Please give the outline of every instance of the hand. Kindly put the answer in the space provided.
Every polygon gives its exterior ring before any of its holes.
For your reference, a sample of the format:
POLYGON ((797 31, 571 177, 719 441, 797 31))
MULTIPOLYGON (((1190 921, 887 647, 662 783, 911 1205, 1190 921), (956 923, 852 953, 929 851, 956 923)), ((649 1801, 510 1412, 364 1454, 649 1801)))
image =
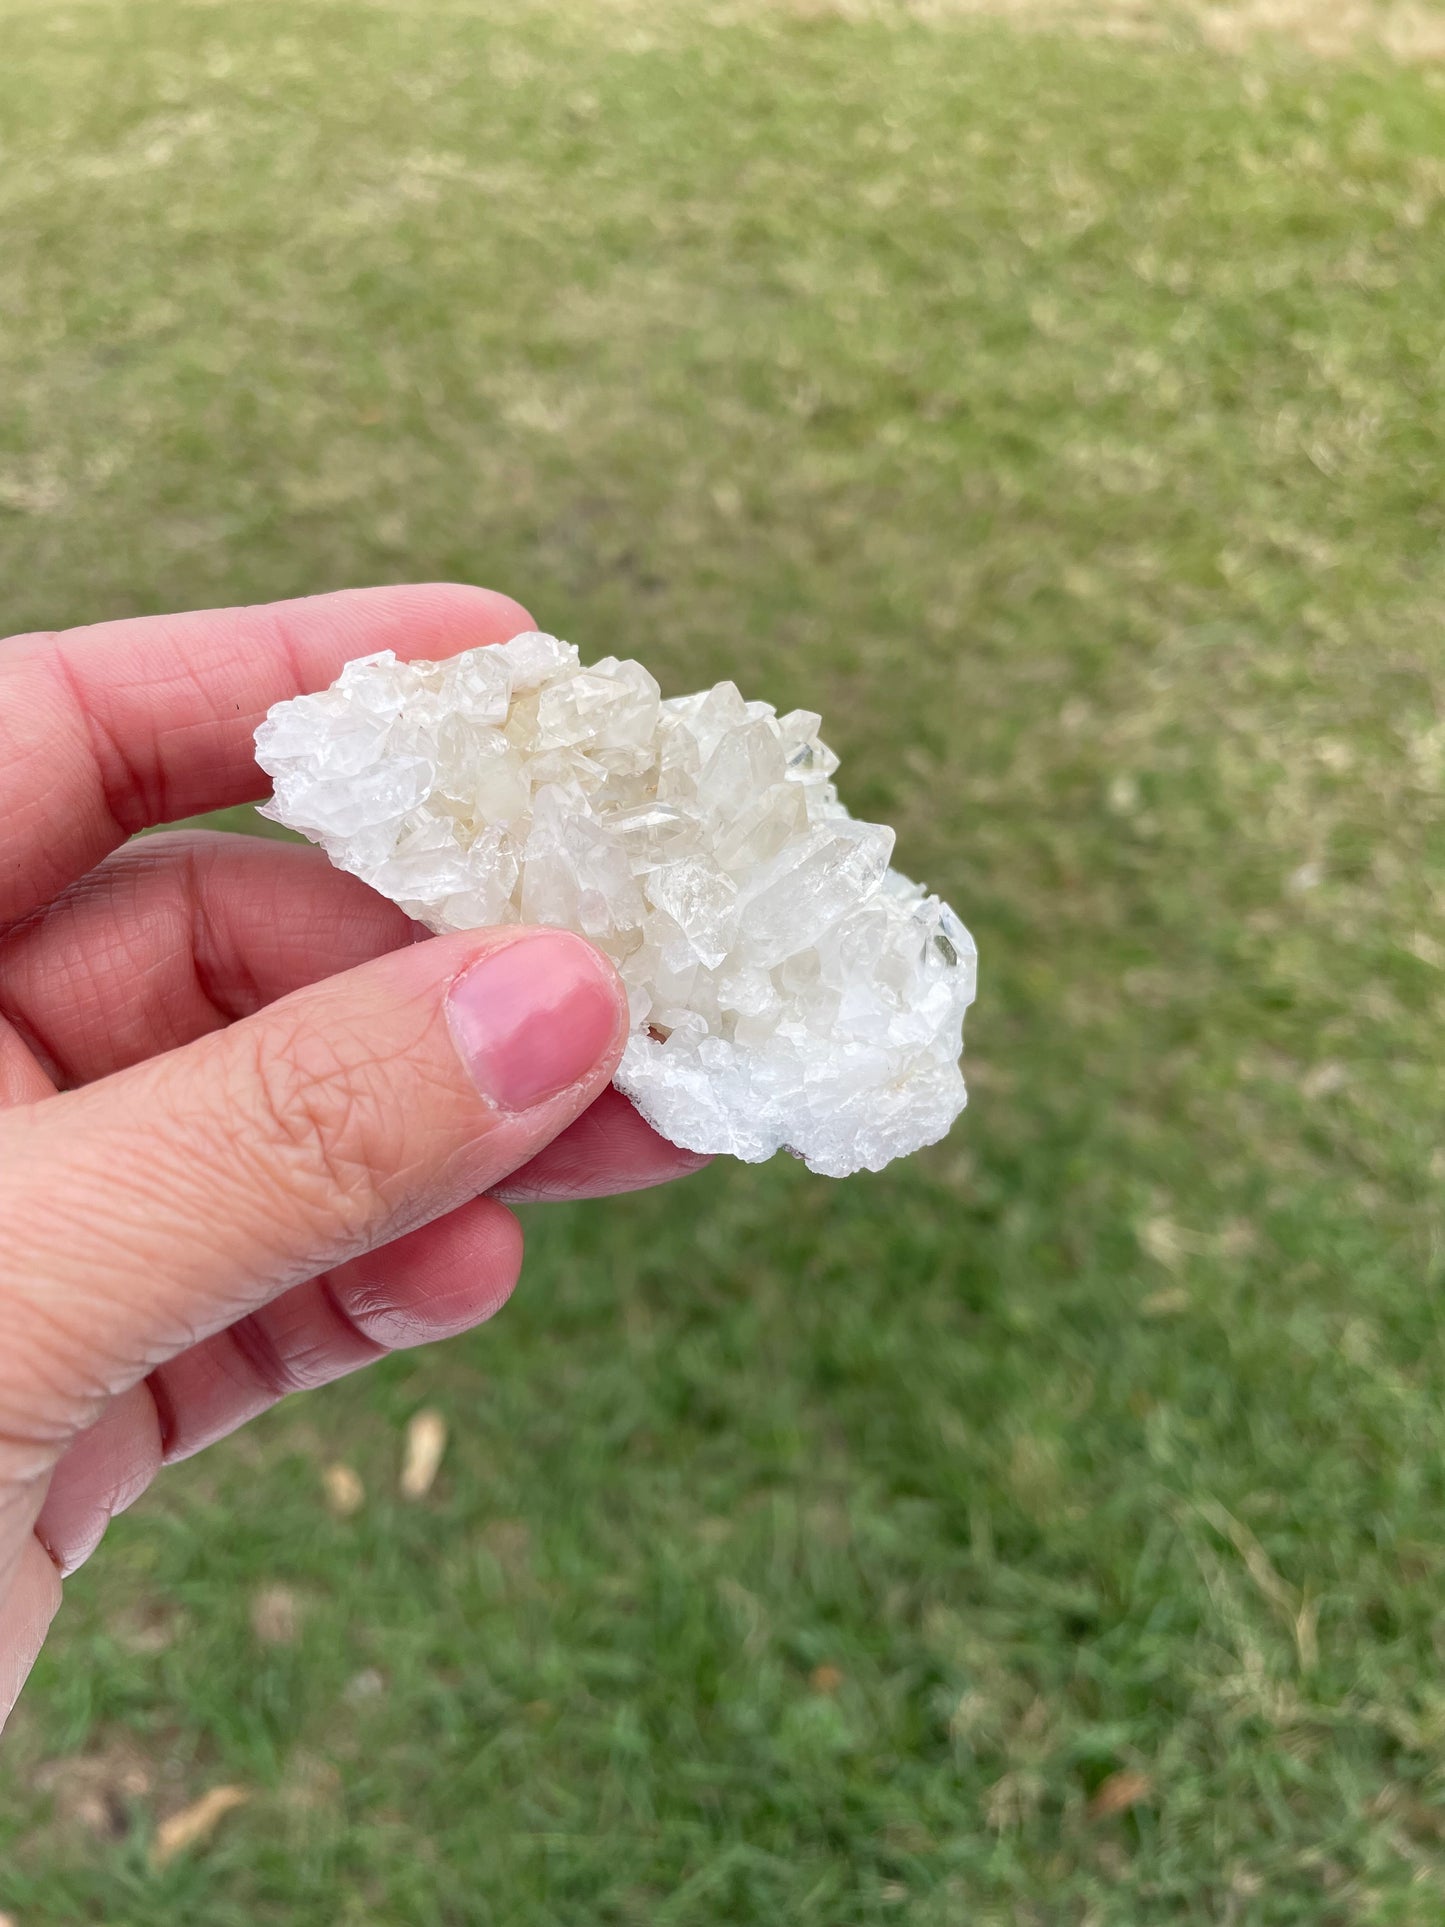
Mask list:
POLYGON ((270 703, 329 684, 347 659, 383 648, 434 659, 532 626, 517 604, 479 589, 432 587, 351 592, 259 608, 120 622, 0 646, 0 1138, 0 1724, 9 1710, 59 1603, 60 1584, 165 1463, 192 1454, 293 1390, 325 1383, 395 1348, 458 1332, 492 1315, 514 1288, 522 1253, 519 1225, 500 1199, 583 1198, 655 1184, 704 1162, 661 1141, 609 1085, 626 1031, 626 1003, 611 966, 577 936, 509 927, 419 942, 407 917, 312 849, 202 832, 126 841, 136 829, 264 794, 252 733, 270 703))

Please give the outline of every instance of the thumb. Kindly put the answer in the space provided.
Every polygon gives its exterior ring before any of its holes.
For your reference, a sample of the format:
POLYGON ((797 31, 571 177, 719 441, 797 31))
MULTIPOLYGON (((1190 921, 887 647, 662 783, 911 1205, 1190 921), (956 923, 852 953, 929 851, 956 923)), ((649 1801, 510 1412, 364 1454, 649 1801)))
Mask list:
POLYGON ((81 1089, 0 1116, 0 1439, 12 1447, 59 1445, 101 1404, 165 1360, 297 1282, 421 1224, 490 1189, 584 1111, 611 1078, 626 1034, 626 1000, 611 966, 583 940, 560 930, 504 930, 434 939, 318 983, 221 1032, 81 1089))

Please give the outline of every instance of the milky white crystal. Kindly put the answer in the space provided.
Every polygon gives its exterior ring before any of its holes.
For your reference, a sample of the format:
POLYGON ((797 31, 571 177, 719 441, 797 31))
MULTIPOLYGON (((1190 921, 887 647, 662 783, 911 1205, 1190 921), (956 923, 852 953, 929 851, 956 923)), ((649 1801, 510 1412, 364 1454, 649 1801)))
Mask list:
POLYGON ((615 1081, 659 1132, 685 1148, 761 1161, 783 1147, 832 1177, 881 1166, 944 1135, 966 1102, 958 1061, 976 971, 973 941, 949 907, 889 867, 893 830, 851 818, 829 780, 838 760, 818 739, 819 716, 744 700, 732 683, 668 702, 640 663, 612 658, 582 668, 575 647, 537 632, 440 662, 399 663, 390 651, 349 663, 331 689, 275 705, 256 734, 257 759, 275 786, 265 813, 300 832, 436 933, 516 921, 565 926, 589 938, 616 963, 631 1002, 631 1034, 615 1081))

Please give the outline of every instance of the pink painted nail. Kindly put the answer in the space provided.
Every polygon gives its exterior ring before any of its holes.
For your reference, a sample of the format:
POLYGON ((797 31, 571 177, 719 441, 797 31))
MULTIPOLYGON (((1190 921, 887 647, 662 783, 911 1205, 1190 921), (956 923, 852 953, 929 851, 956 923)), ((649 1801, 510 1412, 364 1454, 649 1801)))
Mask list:
POLYGON ((460 1056, 482 1093, 501 1108, 514 1112, 526 1111, 575 1084, 589 1072, 612 1043, 621 1023, 620 999, 605 962, 584 940, 568 932, 550 930, 525 936, 477 960, 452 983, 447 1002, 447 1019, 460 1056))

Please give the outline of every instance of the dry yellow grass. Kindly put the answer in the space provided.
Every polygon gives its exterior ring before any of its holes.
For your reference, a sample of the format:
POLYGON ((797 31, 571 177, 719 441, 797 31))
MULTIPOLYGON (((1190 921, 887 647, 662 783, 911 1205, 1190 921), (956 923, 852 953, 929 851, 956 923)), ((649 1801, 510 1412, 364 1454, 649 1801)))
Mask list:
MULTIPOLYGON (((906 19, 936 23, 972 19, 993 19, 1032 31, 1064 30, 1115 39, 1155 42, 1197 39, 1216 51, 1245 55, 1262 40, 1275 39, 1321 59, 1342 60, 1382 54, 1393 61, 1419 65, 1445 62, 1445 7, 1436 0, 705 0, 700 7, 695 0, 588 0, 589 9, 625 17, 640 31, 680 14, 720 27, 755 24, 768 14, 890 23, 906 19)), ((457 0, 456 13, 480 12, 482 0, 457 0)), ((374 7, 393 8, 405 0, 369 0, 374 7)), ((519 10, 534 10, 536 0, 517 0, 519 10)))
MULTIPOLYGON (((1407 65, 1445 64, 1445 4, 1440 0, 586 0, 574 13, 623 17, 641 38, 676 21, 689 27, 757 26, 770 13, 808 18, 896 23, 906 20, 943 24, 955 20, 997 20, 1027 31, 1070 31, 1093 37, 1150 43, 1199 41, 1215 51, 1242 56, 1269 39, 1329 61, 1379 56, 1407 65)), ((553 0, 436 0, 428 12, 449 19, 518 17, 544 10, 554 18, 568 11, 553 0)), ((0 18, 46 13, 50 0, 0 0, 0 18)), ((406 14, 411 0, 360 0, 351 11, 406 14)), ((80 0, 69 11, 114 12, 120 0, 80 0)), ((298 0, 297 12, 333 11, 338 0, 298 0)), ((177 0, 180 10, 212 11, 216 0, 177 0)))
POLYGON ((1009 0, 753 0, 752 6, 784 6, 795 12, 865 19, 909 15, 919 19, 994 18, 1027 28, 1058 28, 1126 39, 1164 40, 1192 30, 1216 50, 1243 54, 1263 36, 1284 39, 1321 58, 1346 59, 1377 51, 1405 63, 1445 62, 1445 10, 1424 0, 1173 0, 1009 0))

